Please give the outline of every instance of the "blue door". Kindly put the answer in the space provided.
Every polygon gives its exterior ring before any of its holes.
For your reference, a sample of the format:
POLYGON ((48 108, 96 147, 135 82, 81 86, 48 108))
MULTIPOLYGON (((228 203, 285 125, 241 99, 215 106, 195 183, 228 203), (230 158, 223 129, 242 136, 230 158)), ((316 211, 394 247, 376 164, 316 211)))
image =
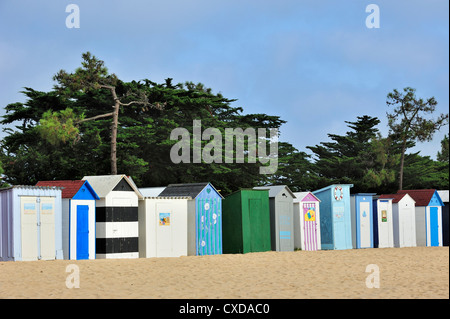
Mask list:
POLYGON ((77 260, 85 259, 89 259, 89 231, 88 222, 89 206, 85 205, 77 205, 77 260))
POLYGON ((438 223, 438 208, 436 207, 430 207, 430 229, 429 227, 430 232, 430 236, 431 246, 439 246, 439 235, 438 230, 439 232, 438 223))
POLYGON ((333 229, 334 237, 334 249, 347 249, 346 240, 347 240, 346 236, 347 230, 346 231, 345 208, 345 204, 342 202, 335 202, 333 211, 334 225, 333 229))
POLYGON ((197 218, 197 255, 209 255, 220 254, 222 253, 221 232, 221 203, 218 199, 212 198, 199 198, 196 200, 197 218))

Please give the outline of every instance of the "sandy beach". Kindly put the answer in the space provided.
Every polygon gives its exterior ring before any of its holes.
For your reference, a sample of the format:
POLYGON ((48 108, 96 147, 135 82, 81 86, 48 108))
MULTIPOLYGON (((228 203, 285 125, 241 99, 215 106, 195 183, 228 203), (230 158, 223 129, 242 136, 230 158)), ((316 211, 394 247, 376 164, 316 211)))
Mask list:
POLYGON ((412 248, 357 249, 337 251, 321 251, 269 252, 242 254, 229 254, 210 256, 190 256, 174 258, 127 259, 70 261, 66 260, 23 262, 0 262, 0 298, 49 298, 54 299, 82 298, 95 299, 102 298, 199 299, 288 299, 343 298, 347 299, 366 298, 394 299, 401 298, 444 298, 449 299, 449 247, 416 247, 412 248), (71 265, 76 265, 79 272, 79 288, 67 288, 75 283, 75 273, 71 265), (379 288, 367 288, 366 279, 370 285, 376 284, 374 268, 379 270, 379 288))

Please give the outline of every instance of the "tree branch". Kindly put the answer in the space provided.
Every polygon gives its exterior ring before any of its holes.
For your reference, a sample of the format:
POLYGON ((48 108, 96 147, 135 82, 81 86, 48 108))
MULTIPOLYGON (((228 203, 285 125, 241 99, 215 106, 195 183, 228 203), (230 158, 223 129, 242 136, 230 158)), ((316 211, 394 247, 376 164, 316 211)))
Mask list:
POLYGON ((145 101, 132 101, 128 103, 123 103, 119 100, 117 98, 118 103, 123 106, 128 106, 134 103, 139 104, 140 104, 146 105, 151 104, 145 101))
POLYGON ((76 122, 75 123, 77 124, 88 121, 93 120, 100 118, 111 116, 113 116, 114 112, 109 113, 103 114, 88 118, 80 120, 76 122))

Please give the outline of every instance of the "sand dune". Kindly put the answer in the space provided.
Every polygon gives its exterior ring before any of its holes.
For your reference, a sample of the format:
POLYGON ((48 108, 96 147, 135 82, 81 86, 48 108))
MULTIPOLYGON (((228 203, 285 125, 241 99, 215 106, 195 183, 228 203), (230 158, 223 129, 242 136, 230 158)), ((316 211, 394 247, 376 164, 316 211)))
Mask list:
POLYGON ((412 248, 356 249, 339 251, 320 251, 272 252, 167 258, 68 261, 0 262, 0 298, 169 298, 195 299, 200 298, 263 299, 358 298, 449 298, 449 247, 416 247, 412 248), (372 272, 366 272, 366 267, 372 264, 377 265, 379 272, 379 288, 367 288, 366 277, 376 275, 372 272), (78 266, 80 288, 67 288, 66 279, 76 273, 66 271, 66 267, 73 264, 78 266))

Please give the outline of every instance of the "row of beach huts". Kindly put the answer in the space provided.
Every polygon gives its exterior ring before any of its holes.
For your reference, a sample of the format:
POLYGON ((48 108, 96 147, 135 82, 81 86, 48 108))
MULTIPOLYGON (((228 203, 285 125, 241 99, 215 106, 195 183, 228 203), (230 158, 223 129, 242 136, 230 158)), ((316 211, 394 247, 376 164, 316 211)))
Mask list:
POLYGON ((225 197, 210 183, 174 184, 163 187, 138 188, 131 178, 125 175, 105 175, 101 176, 86 176, 81 180, 57 181, 41 181, 33 186, 19 185, 0 189, 0 261, 17 261, 70 259, 176 257, 190 255, 210 255, 228 253, 243 253, 268 251, 321 250, 429 246, 448 246, 449 190, 439 191, 432 189, 400 191, 396 194, 351 193, 352 184, 333 185, 311 192, 293 192, 285 185, 256 187, 252 189, 242 189, 225 197))

